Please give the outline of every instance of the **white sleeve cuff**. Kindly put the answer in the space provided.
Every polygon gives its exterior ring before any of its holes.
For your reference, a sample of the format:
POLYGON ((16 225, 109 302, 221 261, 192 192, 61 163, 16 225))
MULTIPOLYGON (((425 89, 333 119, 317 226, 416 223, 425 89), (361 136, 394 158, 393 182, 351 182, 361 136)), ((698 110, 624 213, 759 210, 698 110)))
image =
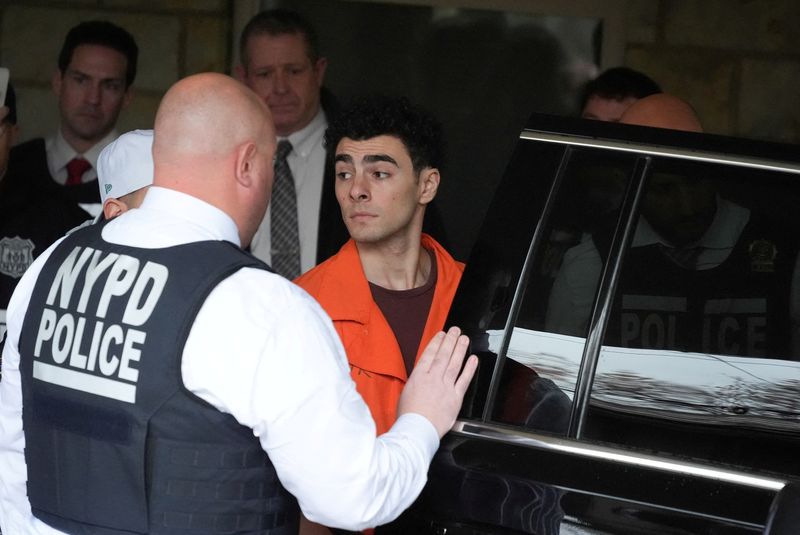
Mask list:
POLYGON ((439 446, 439 439, 438 434, 434 426, 428 419, 421 415, 416 413, 407 413, 400 416, 393 425, 390 431, 393 433, 399 433, 405 435, 410 435, 418 437, 422 439, 421 444, 426 462, 430 463, 439 446))

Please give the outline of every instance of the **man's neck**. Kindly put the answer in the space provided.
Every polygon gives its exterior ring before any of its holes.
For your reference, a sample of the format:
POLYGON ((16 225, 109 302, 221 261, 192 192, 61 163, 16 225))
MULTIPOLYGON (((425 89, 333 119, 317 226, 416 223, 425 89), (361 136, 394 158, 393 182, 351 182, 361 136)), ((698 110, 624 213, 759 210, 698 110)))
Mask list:
POLYGON ((109 132, 104 133, 101 137, 89 140, 81 138, 66 130, 62 126, 61 133, 64 139, 76 153, 83 155, 102 140, 109 132))
POLYGON ((396 239, 389 242, 380 244, 356 243, 363 270, 368 281, 384 288, 394 290, 407 290, 423 286, 428 280, 431 270, 431 259, 428 253, 421 247, 421 237, 417 234, 416 239, 396 239))

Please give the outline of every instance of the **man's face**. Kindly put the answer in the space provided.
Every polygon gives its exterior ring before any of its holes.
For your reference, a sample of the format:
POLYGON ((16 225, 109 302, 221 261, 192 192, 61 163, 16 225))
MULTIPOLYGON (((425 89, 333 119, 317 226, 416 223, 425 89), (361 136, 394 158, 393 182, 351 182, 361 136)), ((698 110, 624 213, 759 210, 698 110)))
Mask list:
POLYGON ((65 139, 72 144, 92 146, 112 130, 122 109, 127 105, 130 99, 130 91, 126 89, 125 83, 127 60, 123 54, 113 49, 100 45, 84 44, 75 48, 70 62, 63 73, 59 71, 54 74, 53 89, 58 98, 62 129, 65 139))
POLYGON ((435 195, 439 180, 438 170, 427 168, 422 170, 418 176, 414 171, 409 153, 402 141, 394 136, 383 135, 361 141, 343 138, 337 146, 335 157, 335 190, 345 223, 352 238, 358 243, 369 244, 385 243, 395 238, 414 238, 420 233, 424 207, 435 195))
POLYGON ((658 233, 673 245, 679 247, 693 243, 700 239, 711 225, 716 211, 716 190, 709 180, 692 178, 664 173, 655 173, 649 178, 642 206, 642 214, 658 233))
POLYGON ((275 125, 277 135, 285 137, 309 124, 319 110, 320 102, 320 89, 322 85, 327 61, 322 57, 312 64, 307 51, 306 42, 303 35, 295 33, 276 35, 263 34, 251 36, 246 45, 248 64, 237 68, 240 79, 258 95, 270 108, 275 125))
POLYGON ((592 119, 611 122, 618 122, 623 114, 629 106, 638 100, 636 97, 627 97, 621 100, 610 98, 605 98, 598 95, 593 95, 588 98, 581 115, 584 118, 592 119))

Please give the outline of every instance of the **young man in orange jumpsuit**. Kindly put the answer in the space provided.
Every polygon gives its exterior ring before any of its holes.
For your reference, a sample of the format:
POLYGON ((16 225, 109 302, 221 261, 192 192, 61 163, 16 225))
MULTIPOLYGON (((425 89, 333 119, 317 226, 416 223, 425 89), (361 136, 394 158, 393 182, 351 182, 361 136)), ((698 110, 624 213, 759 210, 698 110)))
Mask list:
POLYGON ((350 238, 337 254, 294 281, 316 298, 332 319, 344 345, 357 388, 371 410, 379 434, 389 429, 395 420, 398 399, 409 374, 425 345, 443 326, 463 270, 463 264, 454 260, 434 239, 422 232, 423 219, 427 205, 435 198, 439 184, 442 153, 441 127, 434 118, 402 98, 370 97, 357 102, 330 125, 325 136, 326 146, 334 148, 335 191, 350 238))

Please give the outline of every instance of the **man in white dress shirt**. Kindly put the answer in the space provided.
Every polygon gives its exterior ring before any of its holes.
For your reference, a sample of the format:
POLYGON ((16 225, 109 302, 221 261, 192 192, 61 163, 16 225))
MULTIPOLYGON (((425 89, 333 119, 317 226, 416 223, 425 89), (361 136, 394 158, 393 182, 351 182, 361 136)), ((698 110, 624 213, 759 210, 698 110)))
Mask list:
POLYGON ((142 205, 103 224, 88 226, 64 238, 40 256, 21 280, 10 305, 0 393, 0 524, 5 534, 103 533, 297 533, 298 506, 313 521, 348 529, 362 529, 390 521, 412 503, 425 483, 427 469, 440 439, 453 423, 478 360, 471 356, 459 376, 468 341, 455 330, 435 336, 409 380, 400 401, 398 421, 388 433, 375 438, 373 419, 350 379, 346 356, 328 317, 310 296, 238 248, 248 245, 262 219, 269 197, 275 141, 269 110, 257 96, 229 77, 208 73, 181 80, 165 95, 156 118, 154 149, 155 177, 142 205))
MULTIPOLYGON (((335 253, 346 240, 347 235, 332 189, 325 187, 326 182, 332 182, 332 176, 326 177, 326 150, 323 144, 323 137, 331 110, 323 108, 322 98, 327 59, 321 56, 316 32, 309 22, 299 14, 285 9, 262 11, 251 19, 242 32, 240 43, 241 64, 236 67, 237 77, 258 95, 270 107, 278 138, 292 144, 286 159, 294 182, 296 201, 297 223, 300 252, 300 273, 284 275, 291 279, 335 253)), ((272 265, 271 208, 261 223, 251 245, 251 252, 257 257, 272 265)))

